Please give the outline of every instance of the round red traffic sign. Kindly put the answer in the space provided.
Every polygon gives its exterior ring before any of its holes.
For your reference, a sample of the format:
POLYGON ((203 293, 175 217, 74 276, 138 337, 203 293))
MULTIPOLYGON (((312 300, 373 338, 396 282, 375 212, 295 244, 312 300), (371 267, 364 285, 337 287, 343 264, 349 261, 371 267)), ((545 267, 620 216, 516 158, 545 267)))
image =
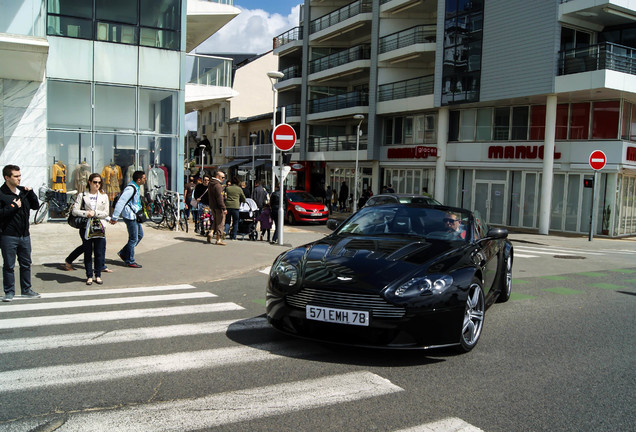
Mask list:
POLYGON ((591 154, 589 158, 589 164, 593 170, 601 170, 605 165, 607 161, 606 156, 604 152, 600 150, 596 150, 591 153, 591 154))
POLYGON ((277 148, 282 151, 287 151, 291 149, 295 144, 296 140, 296 133, 294 129, 289 124, 283 123, 278 125, 274 128, 273 135, 273 142, 276 147, 277 148))

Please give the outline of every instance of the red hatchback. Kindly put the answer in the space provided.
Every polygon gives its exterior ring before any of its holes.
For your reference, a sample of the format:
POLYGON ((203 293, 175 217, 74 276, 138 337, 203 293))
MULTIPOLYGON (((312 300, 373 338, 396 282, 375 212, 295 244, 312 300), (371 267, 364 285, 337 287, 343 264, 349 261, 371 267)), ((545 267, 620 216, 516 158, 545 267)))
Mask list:
POLYGON ((288 190, 285 195, 287 200, 286 215, 286 220, 288 224, 294 224, 300 222, 318 222, 325 224, 329 216, 329 211, 326 205, 321 202, 308 192, 299 190, 288 190))

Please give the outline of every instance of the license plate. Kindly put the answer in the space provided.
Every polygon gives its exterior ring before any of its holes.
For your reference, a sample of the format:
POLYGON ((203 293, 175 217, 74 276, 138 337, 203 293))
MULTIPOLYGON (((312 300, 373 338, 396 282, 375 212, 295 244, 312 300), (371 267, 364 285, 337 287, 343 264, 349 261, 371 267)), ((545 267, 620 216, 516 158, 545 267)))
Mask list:
POLYGON ((313 216, 317 216, 321 215, 320 211, 316 210, 317 211, 313 211, 312 214, 313 216))
POLYGON ((334 323, 363 326, 369 326, 369 312, 363 311, 356 311, 323 307, 307 305, 306 308, 306 318, 312 320, 334 323))

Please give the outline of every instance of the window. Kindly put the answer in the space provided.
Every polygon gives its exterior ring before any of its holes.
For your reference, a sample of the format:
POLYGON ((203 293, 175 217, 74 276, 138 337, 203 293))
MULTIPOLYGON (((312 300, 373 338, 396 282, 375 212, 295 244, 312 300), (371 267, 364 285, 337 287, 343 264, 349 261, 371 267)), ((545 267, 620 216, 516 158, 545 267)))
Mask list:
POLYGON ((474 141, 476 116, 477 112, 475 109, 470 109, 461 111, 460 139, 462 141, 474 141))
POLYGON ((125 87, 101 85, 95 85, 95 129, 100 130, 135 131, 136 108, 135 95, 136 89, 133 87, 125 87))
POLYGON ((95 0, 95 5, 96 19, 99 21, 105 21, 131 24, 135 25, 138 21, 138 10, 136 1, 124 0, 95 0))
POLYGON ((174 91, 147 89, 141 88, 139 91, 139 124, 140 131, 174 135, 178 133, 177 128, 177 93, 174 91))
POLYGON ((47 84, 47 123, 49 128, 60 128, 89 130, 91 127, 91 85, 88 83, 80 83, 49 80, 47 84))
POLYGON ((528 123, 529 107, 524 106, 522 107, 513 107, 512 112, 512 131, 511 129, 512 140, 528 140, 528 123))
POLYGON ((589 127, 590 105, 587 101, 584 103, 579 103, 571 104, 570 133, 569 139, 574 140, 580 139, 587 140, 589 136, 589 127))
POLYGON ((48 10, 47 23, 47 34, 53 36, 62 36, 76 38, 89 39, 93 39, 93 27, 92 23, 93 11, 93 6, 92 1, 87 2, 82 0, 49 0, 47 10, 48 10))
POLYGON ((558 104, 557 107, 556 119, 556 123, 555 140, 563 140, 567 139, 568 123, 569 108, 569 104, 558 104))
POLYGON ((460 116, 460 111, 450 111, 449 116, 449 132, 448 141, 458 141, 460 116))
POLYGON ((536 105, 531 107, 530 132, 530 140, 538 140, 543 141, 545 138, 545 129, 546 107, 545 105, 536 105))
POLYGON ((477 115, 477 121, 476 140, 481 141, 487 141, 492 140, 492 118, 493 112, 492 108, 484 108, 478 110, 477 115))
POLYGON ((506 107, 506 108, 495 108, 494 127, 494 140, 502 140, 506 141, 509 140, 510 113, 510 108, 506 107))
POLYGON ((621 135, 621 139, 625 140, 629 140, 630 128, 631 110, 632 106, 628 101, 623 101, 622 108, 622 120, 621 135))
POLYGON ((616 139, 617 137, 619 118, 619 101, 607 101, 605 102, 593 102, 593 109, 592 139, 616 139))

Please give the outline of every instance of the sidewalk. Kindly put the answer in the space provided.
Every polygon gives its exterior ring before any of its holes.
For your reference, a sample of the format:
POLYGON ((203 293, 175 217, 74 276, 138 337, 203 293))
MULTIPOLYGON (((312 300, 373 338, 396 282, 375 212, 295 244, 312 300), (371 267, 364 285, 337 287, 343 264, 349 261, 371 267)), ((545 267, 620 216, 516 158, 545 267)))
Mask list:
MULTIPOLYGON (((32 256, 33 263, 32 274, 33 288, 37 291, 48 292, 138 286, 160 285, 212 281, 240 275, 246 271, 266 268, 271 265, 275 257, 285 250, 316 240, 324 234, 309 230, 304 226, 284 226, 284 246, 273 245, 266 242, 244 240, 228 241, 225 247, 208 244, 202 236, 190 232, 172 231, 151 223, 144 224, 144 238, 136 249, 136 261, 144 266, 140 269, 126 268, 116 254, 128 239, 125 224, 107 225, 107 240, 106 263, 115 272, 102 275, 105 285, 88 287, 84 284, 85 274, 81 257, 76 263, 76 271, 63 271, 60 267, 67 255, 81 242, 77 231, 63 222, 50 222, 31 226, 32 256)), ((533 233, 511 231, 509 237, 515 246, 524 244, 589 249, 627 248, 636 250, 635 238, 620 239, 594 238, 591 243, 585 235, 552 235, 546 236, 533 233)), ((348 217, 348 213, 333 213, 332 218, 341 219, 348 217)), ((16 264, 16 280, 19 271, 16 264)))

